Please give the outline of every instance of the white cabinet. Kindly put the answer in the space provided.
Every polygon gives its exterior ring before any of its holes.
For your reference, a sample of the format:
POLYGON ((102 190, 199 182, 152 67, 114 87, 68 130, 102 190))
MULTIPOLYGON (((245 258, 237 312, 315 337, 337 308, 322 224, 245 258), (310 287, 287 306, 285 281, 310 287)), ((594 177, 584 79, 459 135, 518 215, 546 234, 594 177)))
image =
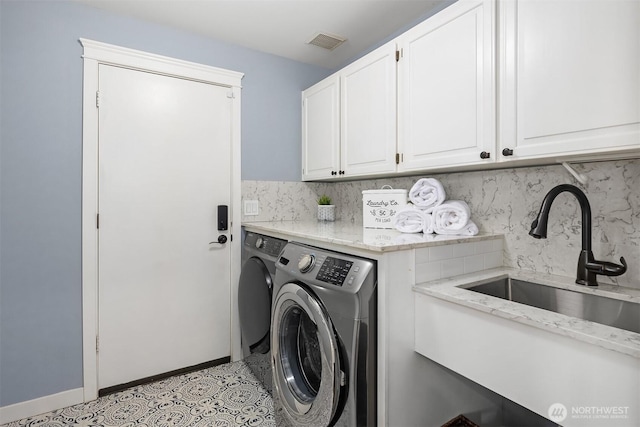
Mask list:
POLYGON ((640 3, 636 0, 604 1, 558 1, 507 0, 499 2, 500 90, 500 148, 513 150, 512 156, 506 158, 500 154, 499 160, 542 158, 589 155, 598 158, 598 153, 609 153, 640 148, 640 3))
POLYGON ((313 106, 304 106, 303 179, 308 180, 473 169, 553 163, 557 161, 596 160, 640 156, 640 0, 596 0, 584 1, 550 0, 465 0, 456 2, 382 47, 360 59, 302 94, 307 104, 320 86, 331 86, 331 96, 325 95, 313 106))
POLYGON ((396 152, 396 49, 395 42, 391 42, 349 65, 340 72, 341 92, 341 157, 342 171, 346 177, 361 175, 395 172, 396 168, 395 158, 396 152))
MULTIPOLYGON (((340 160, 323 151, 335 148, 333 121, 325 123, 330 129, 322 129, 321 121, 335 118, 335 104, 328 106, 329 98, 325 96, 321 114, 303 103, 303 176, 303 180, 346 178, 491 163, 495 158, 495 34, 495 0, 470 0, 455 3, 399 37, 348 66, 329 78, 332 89, 338 75, 340 98, 340 160)), ((304 102, 309 103, 309 97, 328 84, 326 80, 302 93, 304 102)))
POLYGON ((325 179, 335 175, 339 169, 340 155, 340 126, 339 95, 339 80, 337 75, 333 75, 306 90, 302 94, 302 175, 303 180, 325 179))
POLYGON ((494 1, 459 1, 400 36, 398 40, 401 56, 399 64, 399 90, 398 103, 399 131, 398 146, 402 159, 398 167, 399 171, 415 171, 441 167, 488 163, 495 159, 495 110, 494 1))
POLYGON ((395 43, 388 43, 319 83, 304 91, 302 97, 303 107, 303 146, 302 150, 303 162, 303 180, 313 180, 332 179, 395 172, 396 136, 396 76, 395 43))

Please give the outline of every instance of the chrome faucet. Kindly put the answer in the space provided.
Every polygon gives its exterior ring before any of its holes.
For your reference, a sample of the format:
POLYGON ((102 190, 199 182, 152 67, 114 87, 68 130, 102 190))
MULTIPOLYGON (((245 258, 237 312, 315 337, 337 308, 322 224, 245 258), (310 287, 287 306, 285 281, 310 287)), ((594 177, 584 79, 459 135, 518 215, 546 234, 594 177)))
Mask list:
POLYGON ((567 184, 563 184, 555 187, 548 192, 544 199, 539 213, 536 219, 532 222, 529 234, 538 239, 547 237, 547 227, 549 212, 552 204, 557 195, 565 191, 573 194, 579 202, 582 214, 582 249, 578 261, 576 281, 577 284, 592 286, 598 286, 596 275, 619 276, 626 272, 627 266, 625 259, 621 257, 620 261, 622 265, 609 262, 599 261, 595 260, 592 252, 591 241, 591 210, 589 202, 585 194, 578 188, 572 185, 567 184))

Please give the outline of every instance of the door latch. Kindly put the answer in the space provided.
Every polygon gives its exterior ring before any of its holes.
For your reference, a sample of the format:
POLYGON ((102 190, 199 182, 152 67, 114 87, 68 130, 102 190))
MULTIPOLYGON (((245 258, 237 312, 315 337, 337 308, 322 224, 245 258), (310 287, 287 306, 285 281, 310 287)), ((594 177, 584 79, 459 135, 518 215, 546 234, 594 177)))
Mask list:
POLYGON ((220 235, 216 241, 209 242, 210 246, 212 244, 217 244, 224 245, 227 241, 228 239, 226 235, 220 235))

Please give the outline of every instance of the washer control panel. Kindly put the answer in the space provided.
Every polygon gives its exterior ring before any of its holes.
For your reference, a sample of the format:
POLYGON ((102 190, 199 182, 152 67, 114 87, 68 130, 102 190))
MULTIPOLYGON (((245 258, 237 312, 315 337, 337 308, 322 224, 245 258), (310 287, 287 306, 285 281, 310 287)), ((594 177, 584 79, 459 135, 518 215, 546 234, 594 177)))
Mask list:
POLYGON ((371 274, 375 275, 375 261, 313 247, 297 243, 290 242, 282 252, 276 264, 277 268, 285 270, 289 275, 309 283, 330 287, 340 287, 346 290, 355 291, 367 278, 371 274))
POLYGON ((328 256, 324 261, 317 274, 315 279, 338 286, 342 286, 347 278, 350 270, 354 262, 328 256))
POLYGON ((279 255, 282 250, 288 241, 272 237, 251 232, 247 232, 244 241, 244 246, 252 252, 265 254, 275 258, 279 255))

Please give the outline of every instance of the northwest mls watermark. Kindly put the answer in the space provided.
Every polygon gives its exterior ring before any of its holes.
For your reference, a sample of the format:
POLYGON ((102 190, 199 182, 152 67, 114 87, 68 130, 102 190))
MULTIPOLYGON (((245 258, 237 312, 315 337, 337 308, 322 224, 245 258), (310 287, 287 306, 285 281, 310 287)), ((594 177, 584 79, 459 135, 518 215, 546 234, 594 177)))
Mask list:
POLYGON ((556 422, 562 422, 568 418, 572 419, 595 420, 604 420, 627 419, 629 408, 628 406, 572 406, 569 411, 565 405, 559 403, 553 403, 548 410, 548 416, 551 421, 556 422))

